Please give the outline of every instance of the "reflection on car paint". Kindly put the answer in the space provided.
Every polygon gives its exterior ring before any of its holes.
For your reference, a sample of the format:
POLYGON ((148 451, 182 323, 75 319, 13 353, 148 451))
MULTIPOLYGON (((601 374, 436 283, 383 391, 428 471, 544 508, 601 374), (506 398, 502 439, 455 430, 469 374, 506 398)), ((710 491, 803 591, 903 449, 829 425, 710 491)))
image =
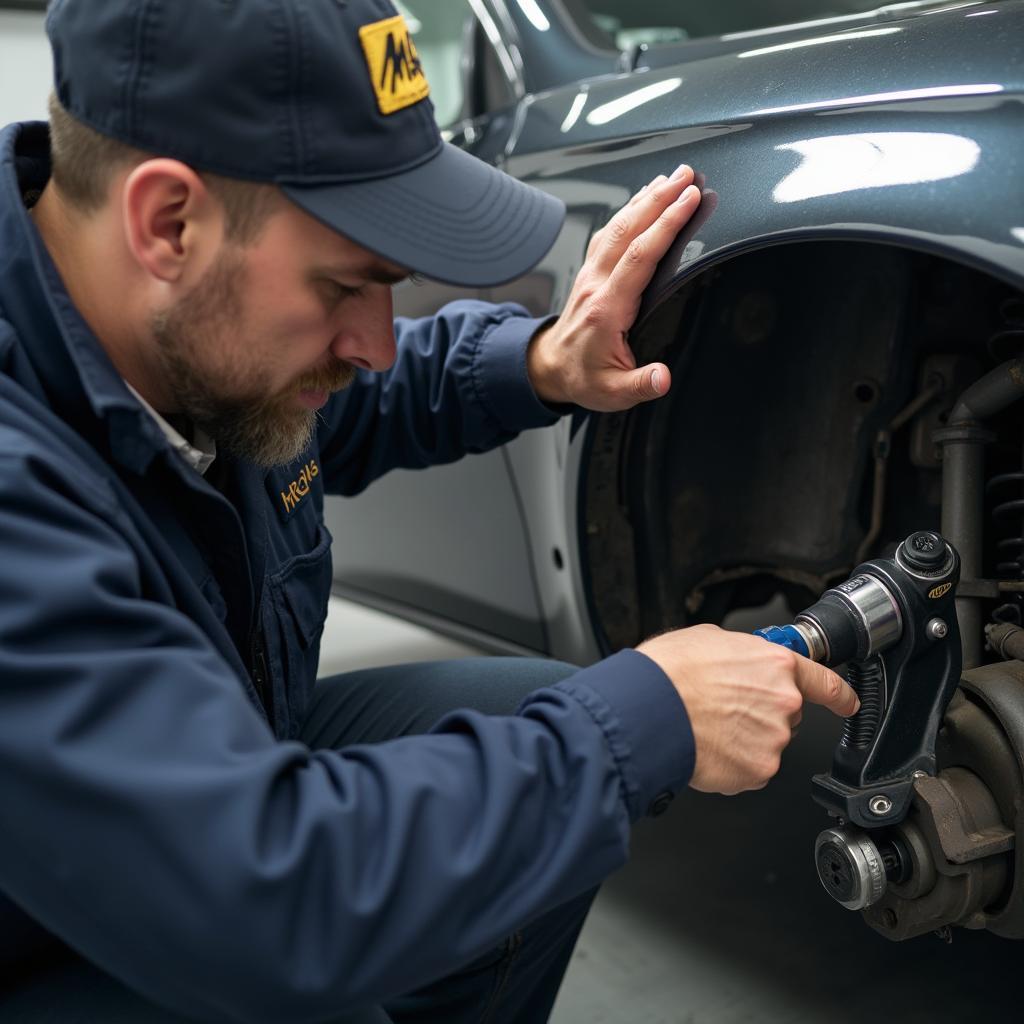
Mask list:
POLYGON ((574 98, 566 117, 559 128, 562 133, 567 133, 577 122, 586 104, 588 97, 588 90, 582 89, 574 98))
MULTIPOLYGON (((827 25, 832 26, 848 22, 869 20, 876 17, 883 8, 879 8, 853 14, 837 15, 820 19, 795 22, 723 34, 720 38, 726 41, 733 41, 745 38, 764 36, 770 34, 777 34, 827 25)), ((923 8, 932 4, 941 3, 941 0, 920 0, 920 2, 908 2, 890 5, 890 9, 895 15, 898 7, 902 13, 909 14, 913 8, 923 8)), ((984 0, 968 0, 968 2, 957 6, 942 5, 941 13, 961 7, 977 6, 984 0)), ((921 16, 934 12, 920 11, 921 16)))
POLYGON ((645 104, 668 94, 679 88, 683 81, 682 77, 672 77, 639 88, 593 109, 586 117, 586 122, 593 126, 601 126, 636 109, 645 104))
POLYGON ((545 15, 538 5, 536 0, 515 0, 521 10, 525 16, 536 29, 540 31, 548 31, 550 28, 550 23, 545 15))
POLYGON ((960 96, 989 94, 1003 92, 1003 86, 995 83, 981 83, 977 84, 955 84, 837 98, 756 110, 745 116, 759 116, 773 114, 806 111, 837 107, 851 107, 890 102, 960 96))
POLYGON ((927 132, 873 132, 808 139, 775 147, 776 152, 793 151, 801 156, 801 164, 777 184, 771 196, 776 202, 785 203, 870 188, 935 181, 960 176, 974 169, 980 157, 980 147, 974 140, 951 134, 927 132))
POLYGON ((842 33, 803 40, 797 40, 771 46, 741 52, 735 55, 739 59, 757 57, 836 42, 847 42, 852 39, 856 39, 900 33, 902 29, 892 26, 881 28, 842 33))

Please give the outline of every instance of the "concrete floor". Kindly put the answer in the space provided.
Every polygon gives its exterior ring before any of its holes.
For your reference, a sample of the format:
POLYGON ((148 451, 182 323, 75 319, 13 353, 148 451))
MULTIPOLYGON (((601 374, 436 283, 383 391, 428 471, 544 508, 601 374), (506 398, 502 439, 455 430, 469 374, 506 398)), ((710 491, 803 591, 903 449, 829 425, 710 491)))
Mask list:
MULTIPOLYGON (((957 1024, 1001 1017, 1010 1020, 1024 1019, 1024 1001, 1017 972, 1024 961, 1024 945, 958 929, 950 946, 931 936, 896 945, 882 938, 828 898, 816 878, 812 858, 813 838, 829 822, 808 796, 808 777, 828 766, 837 736, 836 720, 810 707, 800 734, 787 755, 782 771, 765 791, 727 799, 686 791, 662 818, 642 822, 634 831, 631 862, 605 885, 586 924, 553 1015, 554 1024, 857 1024, 873 1018, 911 1024, 957 1024)), ((334 601, 325 637, 322 670, 326 674, 365 665, 480 653, 417 627, 342 601, 334 601)))

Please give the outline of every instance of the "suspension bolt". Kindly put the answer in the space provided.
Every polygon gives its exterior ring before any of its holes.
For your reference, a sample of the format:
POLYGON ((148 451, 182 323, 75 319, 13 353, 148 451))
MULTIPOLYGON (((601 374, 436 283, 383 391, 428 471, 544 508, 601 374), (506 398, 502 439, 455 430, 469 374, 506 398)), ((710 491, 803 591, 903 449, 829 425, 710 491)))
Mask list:
POLYGON ((923 770, 917 770, 912 773, 912 777, 915 779, 928 778, 930 777, 929 773, 923 770))
POLYGON ((893 805, 892 800, 883 794, 879 794, 871 798, 869 802, 869 808, 872 814, 879 816, 883 816, 889 813, 892 809, 893 805))
POLYGON ((932 618, 927 624, 926 630, 929 637, 935 640, 940 640, 946 637, 948 633, 948 626, 946 622, 940 618, 932 618))

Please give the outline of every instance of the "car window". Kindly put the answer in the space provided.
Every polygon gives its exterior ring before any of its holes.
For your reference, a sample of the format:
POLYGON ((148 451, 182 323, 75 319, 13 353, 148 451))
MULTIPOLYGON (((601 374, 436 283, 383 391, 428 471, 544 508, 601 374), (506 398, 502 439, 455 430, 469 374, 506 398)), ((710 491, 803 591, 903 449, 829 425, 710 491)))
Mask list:
POLYGON ((397 0, 396 7, 405 17, 430 87, 430 97, 433 102, 437 121, 443 127, 449 125, 459 118, 464 106, 462 63, 466 24, 473 16, 466 0, 397 0))
POLYGON ((734 0, 728 3, 709 3, 704 0, 565 0, 567 8, 577 20, 586 19, 585 28, 591 36, 596 29, 611 49, 624 50, 640 43, 661 43, 754 30, 798 22, 860 14, 881 7, 886 0, 734 0))

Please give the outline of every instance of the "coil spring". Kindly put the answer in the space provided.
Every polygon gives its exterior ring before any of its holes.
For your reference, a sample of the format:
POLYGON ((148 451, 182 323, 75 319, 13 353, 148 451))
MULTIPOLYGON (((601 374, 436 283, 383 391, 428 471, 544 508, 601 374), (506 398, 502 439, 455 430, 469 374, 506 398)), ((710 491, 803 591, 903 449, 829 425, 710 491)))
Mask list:
POLYGON ((885 688, 884 672, 880 658, 876 657, 866 661, 849 663, 846 676, 847 681, 857 694, 861 702, 860 710, 853 716, 845 720, 842 745, 859 749, 869 746, 877 731, 884 710, 885 688))
MULTIPOLYGON (((1024 568, 1021 557, 1024 553, 1024 536, 1011 536, 998 541, 996 547, 998 554, 996 573, 1000 578, 1024 578, 1024 568)), ((992 517, 996 520, 1003 520, 1015 515, 1020 523, 1024 518, 1024 497, 1005 500, 994 506, 992 510, 992 517)), ((1013 483, 1024 486, 1024 472, 1018 471, 996 475, 989 480, 986 486, 986 491, 989 495, 995 490, 1013 483)))

